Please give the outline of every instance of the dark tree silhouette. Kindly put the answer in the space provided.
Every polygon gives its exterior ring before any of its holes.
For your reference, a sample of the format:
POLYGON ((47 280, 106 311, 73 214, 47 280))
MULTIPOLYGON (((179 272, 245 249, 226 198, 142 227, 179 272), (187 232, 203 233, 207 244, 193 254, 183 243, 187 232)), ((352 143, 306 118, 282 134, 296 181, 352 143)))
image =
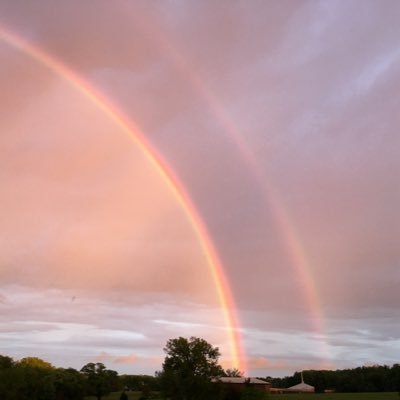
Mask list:
POLYGON ((220 355, 219 349, 213 346, 203 339, 194 337, 188 339, 181 337, 168 340, 164 350, 166 354, 162 371, 159 375, 161 380, 162 390, 164 396, 173 398, 177 400, 185 400, 212 399, 215 394, 217 386, 212 383, 212 379, 223 376, 224 372, 218 363, 218 359, 220 355))
POLYGON ((110 393, 113 389, 117 387, 117 379, 118 375, 116 371, 106 369, 105 365, 102 363, 89 363, 82 367, 81 371, 86 377, 86 390, 89 395, 94 395, 99 400, 104 396, 110 393))

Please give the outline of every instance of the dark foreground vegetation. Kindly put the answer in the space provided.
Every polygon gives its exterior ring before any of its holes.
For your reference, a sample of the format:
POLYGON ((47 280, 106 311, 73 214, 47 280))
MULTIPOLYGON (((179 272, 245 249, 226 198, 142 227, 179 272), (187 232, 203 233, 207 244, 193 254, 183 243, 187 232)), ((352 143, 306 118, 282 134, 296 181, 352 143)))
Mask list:
MULTIPOLYGON (((139 375, 120 375, 115 371, 108 369, 101 363, 87 363, 79 371, 72 368, 56 368, 49 363, 36 357, 27 357, 17 361, 7 356, 0 356, 0 400, 135 400, 158 399, 191 400, 264 400, 268 395, 249 384, 244 385, 240 391, 233 391, 218 382, 218 378, 225 376, 240 376, 240 371, 233 369, 223 370, 218 363, 219 350, 202 339, 193 337, 189 339, 180 337, 168 341, 164 349, 166 356, 161 371, 156 372, 155 376, 139 375)), ((400 364, 390 366, 375 366, 333 371, 303 371, 304 380, 315 388, 317 392, 323 392, 327 389, 335 390, 335 393, 312 394, 313 399, 338 400, 379 400, 400 399, 398 393, 400 389, 400 364), (351 395, 337 392, 356 392, 351 395)), ((287 388, 300 382, 300 373, 296 372, 293 376, 282 378, 264 378, 277 388, 287 388)), ((304 399, 304 394, 270 394, 268 398, 288 399, 293 400, 304 399)))
MULTIPOLYGON (((400 364, 394 364, 392 367, 379 365, 360 367, 354 369, 334 370, 324 370, 320 371, 316 370, 303 371, 304 381, 309 384, 315 387, 315 391, 321 393, 328 389, 333 389, 337 392, 391 392, 400 391, 400 364)), ((301 381, 300 372, 296 372, 292 377, 277 378, 267 377, 266 380, 270 381, 273 387, 282 388, 286 388, 295 385, 301 381)))
POLYGON ((112 392, 118 391, 119 396, 126 387, 140 392, 140 396, 135 398, 149 399, 152 391, 159 391, 158 379, 153 376, 139 375, 120 375, 115 371, 108 369, 101 363, 88 363, 78 371, 72 368, 55 368, 51 364, 36 357, 27 357, 15 362, 11 357, 0 355, 0 400, 83 400, 87 395, 99 400, 112 392))
POLYGON ((319 393, 309 395, 305 394, 285 394, 271 395, 269 399, 276 400, 302 400, 309 399, 309 396, 311 396, 310 400, 399 400, 399 396, 397 392, 379 392, 375 393, 323 393, 317 394, 319 393))
MULTIPOLYGON (((399 396, 397 392, 379 392, 375 393, 348 393, 316 394, 306 395, 308 394, 271 394, 266 398, 269 400, 303 400, 307 399, 312 400, 399 400, 399 396)), ((139 400, 141 397, 141 392, 134 391, 132 392, 126 392, 129 400, 139 400)), ((116 392, 105 396, 103 400, 119 400, 120 398, 121 392, 116 392)), ((162 400, 161 394, 154 392, 152 395, 151 400, 162 400)), ((95 397, 89 396, 83 400, 96 400, 95 397)))

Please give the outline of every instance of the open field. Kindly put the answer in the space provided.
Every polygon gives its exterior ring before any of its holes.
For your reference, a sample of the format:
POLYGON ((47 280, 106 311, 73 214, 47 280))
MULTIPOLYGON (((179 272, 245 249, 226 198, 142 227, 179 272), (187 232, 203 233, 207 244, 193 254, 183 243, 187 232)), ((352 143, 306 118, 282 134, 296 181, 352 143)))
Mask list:
MULTIPOLYGON (((127 392, 126 392, 128 396, 128 400, 138 400, 142 394, 140 391, 129 391, 127 392)), ((104 395, 103 400, 119 400, 121 394, 120 390, 119 392, 114 392, 107 396, 105 396, 104 395)), ((84 398, 86 399, 84 400, 97 400, 95 396, 88 396, 84 398)))
MULTIPOLYGON (((269 399, 274 400, 303 400, 307 399, 312 400, 400 400, 400 395, 396 392, 380 392, 378 393, 344 393, 322 394, 274 394, 269 396, 269 399)), ((138 400, 141 395, 141 392, 127 392, 129 400, 138 400)), ((119 400, 120 392, 115 392, 103 398, 105 400, 119 400)), ((85 398, 85 400, 96 400, 96 397, 90 396, 85 398)), ((156 400, 156 397, 152 397, 152 399, 156 400)))
POLYGON ((307 399, 314 400, 400 400, 400 397, 397 392, 380 392, 378 393, 349 393, 315 394, 278 394, 270 395, 269 399, 276 400, 303 400, 307 399))

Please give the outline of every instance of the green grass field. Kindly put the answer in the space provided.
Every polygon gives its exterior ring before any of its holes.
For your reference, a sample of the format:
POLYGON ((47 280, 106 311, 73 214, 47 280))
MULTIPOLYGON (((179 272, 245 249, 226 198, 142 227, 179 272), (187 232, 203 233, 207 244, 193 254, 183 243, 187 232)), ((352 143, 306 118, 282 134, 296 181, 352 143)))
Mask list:
POLYGON ((395 392, 381 392, 377 393, 349 393, 315 394, 278 394, 270 395, 270 400, 303 400, 307 399, 314 400, 400 400, 400 396, 395 392))
MULTIPOLYGON (((138 391, 130 391, 126 392, 128 396, 128 400, 138 400, 142 394, 142 392, 138 391)), ((121 393, 122 392, 114 392, 107 396, 103 396, 103 400, 119 400, 121 393)), ((88 396, 84 398, 86 399, 84 400, 96 400, 96 397, 92 396, 88 396)), ((157 397, 152 397, 152 399, 155 399, 157 397)))
MULTIPOLYGON (((305 399, 314 400, 400 400, 400 396, 397 392, 385 393, 382 392, 378 393, 344 393, 322 394, 274 394, 269 396, 269 399, 274 400, 307 400, 305 399)), ((141 395, 141 392, 127 392, 129 400, 138 400, 141 395)), ((119 400, 120 392, 115 392, 103 398, 105 400, 119 400)), ((85 400, 96 400, 96 397, 86 397, 85 400)), ((152 397, 152 399, 156 400, 156 397, 152 397)))

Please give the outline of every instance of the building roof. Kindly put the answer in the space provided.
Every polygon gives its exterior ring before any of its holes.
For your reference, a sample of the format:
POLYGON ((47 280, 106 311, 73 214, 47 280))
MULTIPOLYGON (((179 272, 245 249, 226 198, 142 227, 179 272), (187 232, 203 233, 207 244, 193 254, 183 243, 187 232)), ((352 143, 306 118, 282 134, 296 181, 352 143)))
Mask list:
POLYGON ((304 384, 303 372, 301 372, 301 383, 298 384, 290 387, 287 389, 288 391, 307 392, 314 392, 315 390, 316 389, 312 386, 305 383, 304 384))
POLYGON ((314 387, 303 382, 302 382, 298 384, 290 387, 286 390, 293 391, 310 392, 314 392, 315 390, 315 388, 314 387))
POLYGON ((296 385, 292 386, 286 390, 295 390, 305 392, 314 392, 314 386, 308 385, 306 384, 308 383, 301 382, 303 383, 299 383, 296 385))
POLYGON ((237 377, 223 377, 219 378, 219 381, 223 383, 230 383, 243 384, 247 383, 254 384, 258 384, 269 385, 270 383, 260 379, 255 378, 237 377))

